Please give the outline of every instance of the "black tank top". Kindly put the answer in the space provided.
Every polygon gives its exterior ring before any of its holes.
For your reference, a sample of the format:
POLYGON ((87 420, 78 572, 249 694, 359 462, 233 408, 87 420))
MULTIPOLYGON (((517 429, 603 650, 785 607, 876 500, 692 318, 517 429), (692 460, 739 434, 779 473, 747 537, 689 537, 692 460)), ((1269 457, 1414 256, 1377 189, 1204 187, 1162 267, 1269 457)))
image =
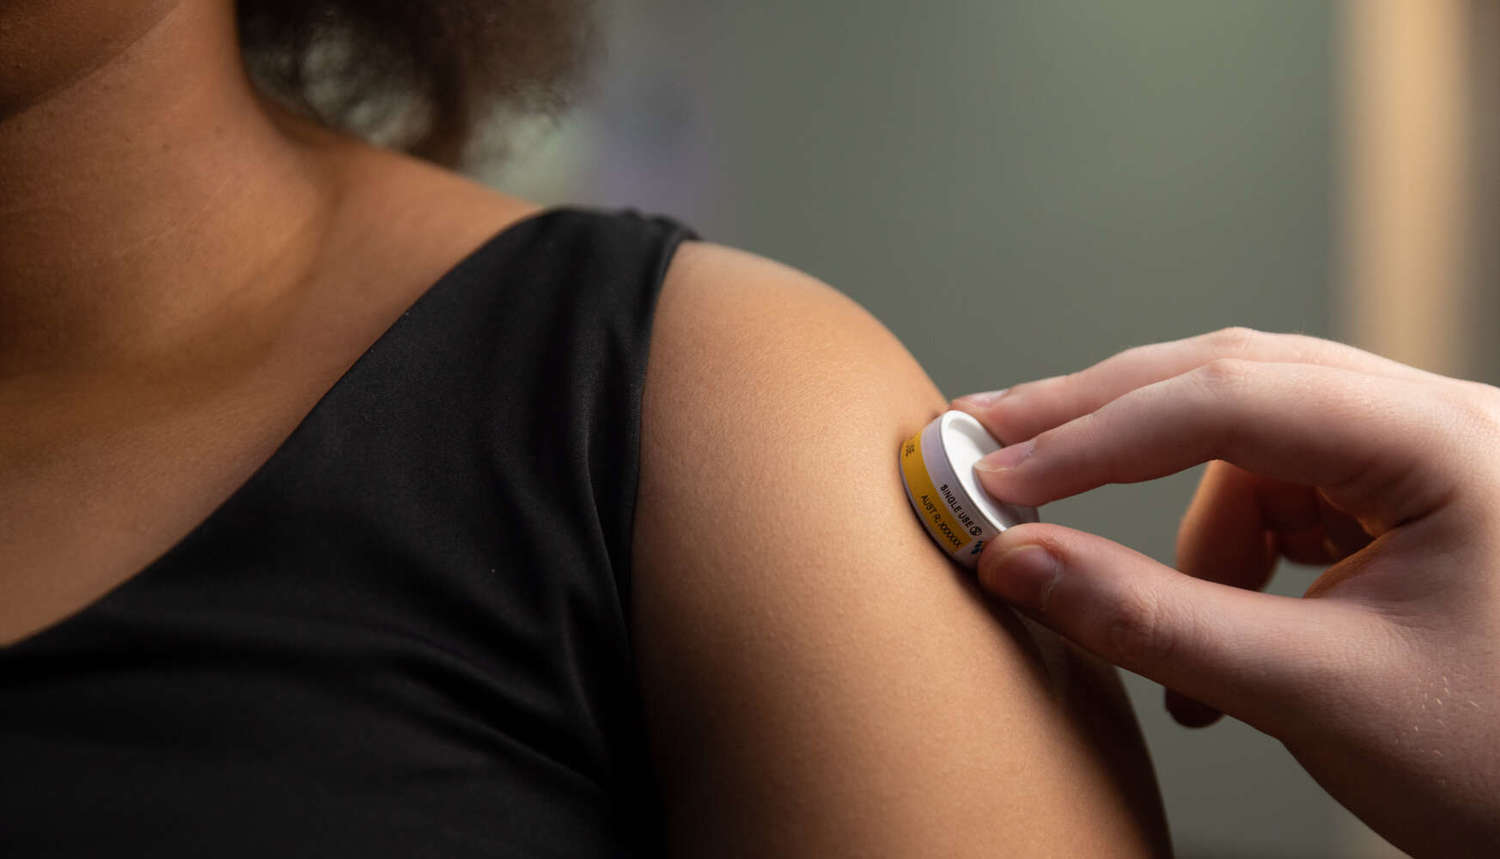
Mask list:
POLYGON ((637 481, 642 389, 653 309, 665 269, 679 242, 699 236, 680 222, 635 209, 549 208, 508 226, 432 285, 339 379, 267 461, 200 525, 146 569, 69 618, 0 650, 0 857, 575 857, 653 855, 661 851, 661 818, 645 749, 628 623, 632 521, 637 481))

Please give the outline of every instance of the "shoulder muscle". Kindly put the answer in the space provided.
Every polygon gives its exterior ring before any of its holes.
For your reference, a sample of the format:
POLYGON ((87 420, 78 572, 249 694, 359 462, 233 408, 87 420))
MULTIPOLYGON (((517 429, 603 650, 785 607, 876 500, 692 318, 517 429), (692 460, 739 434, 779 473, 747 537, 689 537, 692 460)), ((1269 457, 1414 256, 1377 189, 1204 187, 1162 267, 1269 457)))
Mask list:
POLYGON ((634 549, 634 626, 648 721, 676 848, 687 855, 1139 855, 1165 849, 1157 792, 1133 720, 1112 674, 988 600, 930 541, 908 507, 896 466, 898 445, 943 408, 946 401, 896 339, 855 303, 807 274, 752 254, 702 241, 680 247, 662 288, 646 382, 641 480, 634 549))

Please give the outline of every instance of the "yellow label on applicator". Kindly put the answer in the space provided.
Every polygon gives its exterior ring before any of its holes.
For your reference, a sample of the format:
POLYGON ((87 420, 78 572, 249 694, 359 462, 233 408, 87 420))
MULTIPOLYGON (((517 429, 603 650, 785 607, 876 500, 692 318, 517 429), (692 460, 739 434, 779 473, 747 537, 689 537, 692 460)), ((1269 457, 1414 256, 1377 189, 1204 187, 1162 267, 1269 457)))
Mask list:
POLYGON ((971 534, 960 528, 947 507, 940 498, 927 470, 921 448, 921 433, 917 433, 903 445, 901 459, 903 475, 908 495, 918 515, 935 541, 951 553, 957 553, 972 540, 971 534))
POLYGON ((1040 521, 1035 508, 996 502, 981 488, 973 472, 974 462, 1002 447, 976 419, 964 412, 951 410, 942 414, 901 446, 900 465, 904 486, 914 510, 935 542, 956 561, 969 568, 975 567, 984 545, 1005 529, 1021 523, 1040 521))

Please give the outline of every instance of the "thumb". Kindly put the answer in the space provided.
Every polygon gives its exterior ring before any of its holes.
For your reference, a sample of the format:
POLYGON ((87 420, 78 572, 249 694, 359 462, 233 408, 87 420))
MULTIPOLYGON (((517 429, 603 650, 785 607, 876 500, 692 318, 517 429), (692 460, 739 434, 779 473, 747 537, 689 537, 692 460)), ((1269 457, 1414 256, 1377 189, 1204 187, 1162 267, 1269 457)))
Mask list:
POLYGON ((1011 527, 985 547, 978 566, 981 585, 1042 624, 1097 655, 1275 735, 1303 701, 1321 685, 1317 674, 1330 664, 1330 654, 1340 649, 1338 608, 1316 601, 1263 594, 1184 575, 1146 556, 1104 538, 1052 524, 1035 523, 1011 527))

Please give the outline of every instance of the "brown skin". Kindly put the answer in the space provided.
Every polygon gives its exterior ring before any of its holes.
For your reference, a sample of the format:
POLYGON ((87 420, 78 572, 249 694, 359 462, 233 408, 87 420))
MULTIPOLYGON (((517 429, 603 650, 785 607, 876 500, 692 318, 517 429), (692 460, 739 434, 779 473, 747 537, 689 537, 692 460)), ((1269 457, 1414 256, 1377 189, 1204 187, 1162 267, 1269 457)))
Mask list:
MULTIPOLYGON (((648 374, 635 556, 636 628, 650 732, 663 777, 674 842, 683 855, 1141 855, 1167 852, 1159 801, 1138 734, 1112 671, 989 601, 946 562, 909 513, 895 470, 896 444, 943 406, 943 398, 891 335, 850 301, 798 271, 728 247, 693 241, 679 250, 664 283, 648 374), (705 504, 724 516, 713 541, 698 540, 705 504)), ((0 644, 18 641, 98 599, 182 538, 265 460, 335 380, 443 271, 490 235, 539 208, 413 160, 334 135, 271 108, 255 95, 235 59, 230 3, 21 2, 4 5, 0 55, 21 58, 0 99, 0 421, 0 644)))
POLYGON ((676 851, 686 856, 1136 856, 1168 852, 1159 800, 1133 719, 1113 672, 981 597, 971 575, 953 567, 909 510, 896 465, 898 445, 944 408, 944 399, 897 340, 856 304, 805 274, 739 250, 692 244, 680 250, 662 294, 644 405, 646 425, 635 549, 636 624, 647 711, 666 788, 676 851))
POLYGON ((0 484, 0 642, 14 641, 95 599, 169 548, 251 474, 361 352, 447 267, 493 232, 536 208, 419 162, 323 132, 258 100, 237 64, 229 3, 105 4, 123 40, 67 26, 97 11, 93 3, 38 3, 0 33, 52 33, 57 53, 25 54, 38 94, 7 93, 7 103, 25 106, 0 120, 0 334, 0 461, 6 464, 0 484))

